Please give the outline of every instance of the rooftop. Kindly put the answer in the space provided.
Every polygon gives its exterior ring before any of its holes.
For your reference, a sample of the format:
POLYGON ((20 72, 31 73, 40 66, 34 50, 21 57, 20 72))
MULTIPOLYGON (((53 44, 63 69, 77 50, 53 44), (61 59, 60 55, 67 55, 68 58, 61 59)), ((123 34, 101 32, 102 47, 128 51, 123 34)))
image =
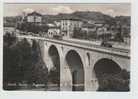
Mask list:
POLYGON ((41 14, 35 11, 31 12, 33 13, 28 13, 27 16, 35 15, 36 16, 43 16, 41 14))

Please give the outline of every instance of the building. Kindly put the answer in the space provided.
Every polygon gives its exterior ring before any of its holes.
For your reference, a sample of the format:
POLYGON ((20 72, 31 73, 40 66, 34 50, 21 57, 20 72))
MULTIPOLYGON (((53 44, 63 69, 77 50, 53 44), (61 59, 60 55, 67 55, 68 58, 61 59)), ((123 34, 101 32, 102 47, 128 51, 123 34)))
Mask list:
POLYGON ((24 21, 28 22, 29 23, 41 24, 42 22, 42 15, 34 11, 35 12, 29 13, 24 17, 24 21))
POLYGON ((84 39, 92 39, 96 38, 97 34, 96 33, 96 29, 97 29, 95 25, 93 24, 86 23, 82 25, 81 32, 84 37, 84 39))
POLYGON ((53 38, 55 36, 60 36, 60 28, 58 27, 52 27, 48 29, 48 34, 47 32, 48 37, 53 38))
POLYGON ((62 26, 61 25, 61 21, 60 20, 56 20, 55 22, 54 20, 54 24, 58 27, 62 26))
POLYGON ((80 19, 76 18, 63 18, 65 19, 61 19, 61 32, 64 36, 66 38, 71 38, 73 36, 74 30, 75 29, 81 28, 83 23, 80 19))
POLYGON ((102 25, 104 26, 98 26, 96 31, 97 35, 98 38, 104 40, 108 40, 112 38, 112 35, 115 33, 109 28, 111 27, 107 24, 102 25))
POLYGON ((82 31, 86 31, 86 33, 95 33, 96 31, 96 26, 94 24, 90 24, 86 23, 88 24, 83 24, 82 27, 81 31, 82 29, 82 31))
POLYGON ((60 31, 60 26, 59 28, 56 24, 52 23, 49 23, 47 24, 48 28, 47 37, 52 38, 55 36, 60 36, 61 32, 60 31))
POLYGON ((107 33, 107 28, 102 26, 100 27, 98 27, 97 30, 97 35, 102 35, 107 33))

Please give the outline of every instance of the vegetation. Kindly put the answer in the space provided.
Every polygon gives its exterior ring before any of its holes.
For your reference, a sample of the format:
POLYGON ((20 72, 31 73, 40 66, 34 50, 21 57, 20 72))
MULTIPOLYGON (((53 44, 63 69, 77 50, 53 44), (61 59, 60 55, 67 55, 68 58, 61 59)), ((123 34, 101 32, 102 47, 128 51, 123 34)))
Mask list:
POLYGON ((12 90, 20 88, 19 84, 21 84, 25 83, 30 88, 32 87, 33 83, 41 84, 45 84, 46 86, 47 80, 47 73, 48 73, 47 69, 40 56, 40 52, 38 52, 39 48, 39 47, 37 44, 33 43, 33 45, 29 44, 29 42, 25 39, 19 41, 11 34, 8 33, 4 35, 4 39, 3 62, 3 86, 5 90, 12 90), (13 86, 9 86, 10 83, 16 84, 13 86))
MULTIPOLYGON (((112 32, 116 33, 114 39, 110 37, 112 36, 107 34, 106 33, 106 38, 108 38, 113 41, 117 41, 121 42, 125 41, 123 39, 124 35, 126 37, 130 37, 130 16, 118 16, 114 17, 107 15, 104 14, 100 12, 88 11, 77 11, 69 14, 60 13, 56 15, 44 15, 43 17, 43 21, 41 25, 36 24, 32 23, 25 22, 21 23, 19 23, 18 22, 22 21, 21 20, 21 16, 11 17, 4 17, 5 23, 4 21, 4 26, 16 26, 17 29, 22 30, 20 31, 31 32, 37 34, 44 35, 39 33, 46 32, 48 31, 48 26, 45 24, 49 23, 53 23, 55 20, 58 21, 62 19, 67 17, 70 18, 77 18, 81 20, 83 20, 87 22, 98 23, 106 24, 110 26, 116 27, 118 23, 122 26, 121 28, 121 32, 122 32, 121 34, 119 29, 117 34, 116 30, 117 32, 117 28, 112 31, 112 32), (16 23, 18 23, 18 24, 16 25, 16 23)), ((77 29, 74 29, 74 33, 73 38, 86 39, 94 39, 101 38, 101 39, 105 38, 105 34, 101 35, 97 37, 96 33, 84 33, 84 32, 77 29)))
POLYGON ((75 28, 73 32, 73 38, 83 39, 87 39, 88 38, 87 33, 83 33, 85 32, 80 29, 75 28))
POLYGON ((103 74, 102 75, 99 79, 98 77, 99 84, 99 88, 98 91, 129 91, 130 76, 130 73, 125 70, 123 70, 119 73, 114 75, 112 74, 105 74, 107 73, 103 74))
POLYGON ((31 23, 25 22, 21 23, 18 23, 16 28, 22 31, 29 32, 31 32, 37 34, 40 32, 47 32, 48 30, 48 26, 46 25, 42 25, 44 24, 40 25, 31 23))
POLYGON ((48 78, 49 82, 52 82, 53 84, 57 84, 57 86, 60 86, 60 74, 59 76, 60 72, 57 68, 53 67, 50 71, 48 76, 49 80, 48 78))
POLYGON ((121 33, 117 33, 114 38, 114 41, 123 42, 124 42, 123 35, 122 37, 121 33))
POLYGON ((55 84, 59 87, 60 85, 60 60, 58 59, 60 59, 58 51, 55 49, 56 48, 52 46, 49 50, 49 54, 53 63, 53 68, 50 69, 48 76, 48 82, 55 84))

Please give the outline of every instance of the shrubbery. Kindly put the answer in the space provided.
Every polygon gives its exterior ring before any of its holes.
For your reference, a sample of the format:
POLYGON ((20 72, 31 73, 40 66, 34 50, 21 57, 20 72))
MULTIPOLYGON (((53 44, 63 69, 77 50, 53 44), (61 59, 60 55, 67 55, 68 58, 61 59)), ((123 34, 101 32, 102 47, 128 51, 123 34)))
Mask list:
POLYGON ((98 79, 99 83, 99 87, 98 91, 129 91, 130 90, 129 87, 130 80, 130 76, 129 72, 125 71, 127 70, 123 70, 119 73, 114 75, 107 74, 103 74, 102 77, 101 77, 98 79))
POLYGON ((47 32, 48 30, 48 26, 44 24, 40 25, 32 23, 24 22, 22 23, 18 23, 16 28, 22 31, 27 32, 31 32, 35 34, 38 34, 40 32, 47 32))
POLYGON ((28 86, 32 86, 33 83, 46 84, 47 80, 47 74, 48 72, 46 67, 44 63, 41 58, 40 54, 39 47, 38 45, 33 43, 33 46, 30 45, 26 39, 19 41, 14 36, 10 34, 6 34, 5 36, 4 34, 4 39, 3 56, 3 85, 4 89, 10 90, 8 89, 11 89, 12 90, 20 88, 18 85, 25 82, 28 86), (8 85, 9 83, 13 83, 17 85, 9 87, 8 85))

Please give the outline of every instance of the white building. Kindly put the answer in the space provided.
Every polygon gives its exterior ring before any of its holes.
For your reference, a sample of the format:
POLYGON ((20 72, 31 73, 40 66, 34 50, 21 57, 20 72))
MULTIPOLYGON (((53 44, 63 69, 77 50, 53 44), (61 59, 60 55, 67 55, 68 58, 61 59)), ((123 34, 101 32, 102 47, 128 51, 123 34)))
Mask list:
POLYGON ((27 14, 26 18, 25 16, 26 21, 30 23, 34 23, 41 24, 42 20, 42 15, 34 11, 34 12, 27 14))
POLYGON ((83 23, 80 19, 74 18, 65 18, 61 20, 61 32, 64 36, 66 38, 70 38, 74 35, 73 34, 75 27, 76 29, 81 28, 83 23))
POLYGON ((53 38, 55 36, 60 36, 60 28, 58 27, 50 27, 48 30, 48 34, 47 32, 48 37, 53 38))

